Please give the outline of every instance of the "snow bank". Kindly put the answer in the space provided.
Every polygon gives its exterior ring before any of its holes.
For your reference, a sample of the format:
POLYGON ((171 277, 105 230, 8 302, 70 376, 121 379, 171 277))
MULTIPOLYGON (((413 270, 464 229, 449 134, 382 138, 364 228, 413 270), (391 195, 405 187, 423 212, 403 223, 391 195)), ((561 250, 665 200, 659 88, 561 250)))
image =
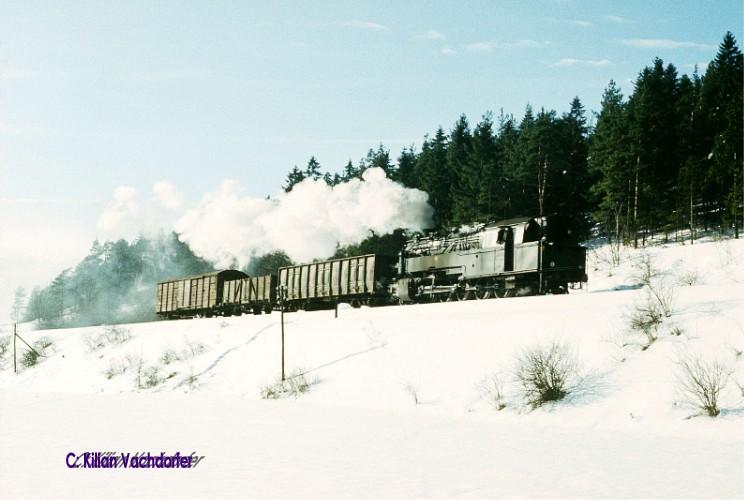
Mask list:
MULTIPOLYGON (((589 289, 564 295, 379 308, 341 309, 337 320, 331 311, 286 314, 286 371, 302 370, 313 385, 300 399, 261 401, 260 390, 277 379, 281 359, 279 314, 122 325, 128 334, 96 347, 103 327, 24 333, 31 340, 49 336, 54 342, 48 358, 14 376, 6 358, 0 371, 2 424, 40 430, 43 441, 0 437, 0 447, 27 456, 36 451, 61 468, 64 446, 130 447, 186 446, 208 455, 205 468, 173 491, 198 496, 525 496, 739 496, 744 488, 740 467, 744 456, 744 399, 737 383, 744 385, 744 241, 650 248, 648 252, 664 279, 676 284, 674 312, 649 348, 639 336, 627 335, 627 315, 644 293, 634 276, 641 251, 628 251, 616 268, 593 252, 589 289), (514 361, 523 350, 555 340, 570 346, 579 360, 580 377, 566 400, 532 410, 525 404, 513 375, 514 361), (732 379, 721 396, 722 415, 715 419, 703 417, 678 396, 677 361, 688 352, 719 360, 732 370, 732 379), (506 409, 496 412, 483 396, 480 382, 496 373, 504 383, 506 409), (73 418, 72 430, 49 427, 44 414, 73 418), (157 425, 138 415, 146 410, 169 416, 157 425), (93 435, 97 417, 106 415, 107 431, 93 435), (46 441, 56 443, 53 458, 41 448, 46 441), (196 478, 219 486, 208 491, 196 478), (699 279, 688 280, 691 268, 699 279)), ((123 496, 161 494, 160 477, 140 478, 120 491, 123 496)), ((96 486, 73 478, 65 471, 53 473, 83 489, 60 489, 62 496, 102 493, 96 486)), ((19 465, 2 470, 25 474, 19 465)), ((41 484, 32 491, 44 496, 41 484)))

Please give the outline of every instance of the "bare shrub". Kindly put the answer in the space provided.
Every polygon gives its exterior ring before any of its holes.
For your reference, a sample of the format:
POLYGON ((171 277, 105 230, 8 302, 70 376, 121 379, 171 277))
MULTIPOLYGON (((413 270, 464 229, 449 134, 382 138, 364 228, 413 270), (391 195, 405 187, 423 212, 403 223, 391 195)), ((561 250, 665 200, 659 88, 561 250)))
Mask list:
POLYGON ((695 269, 687 269, 681 271, 677 276, 677 283, 682 286, 694 286, 700 282, 700 277, 699 272, 695 269))
POLYGON ((134 380, 137 388, 142 388, 142 371, 144 366, 144 362, 141 356, 140 356, 130 354, 125 357, 125 362, 129 370, 135 374, 134 380))
POLYGON ((104 374, 108 380, 125 373, 129 367, 127 363, 123 363, 117 360, 112 360, 108 368, 104 372, 104 374))
POLYGON ((104 332, 103 333, 109 344, 122 344, 126 342, 132 338, 130 330, 117 325, 108 325, 103 327, 104 332))
POLYGON ((26 368, 30 368, 38 364, 39 354, 36 350, 28 350, 23 353, 21 360, 21 365, 26 368))
POLYGON ((139 388, 151 388, 155 387, 164 381, 164 378, 161 377, 158 367, 154 366, 150 366, 145 369, 142 373, 142 377, 140 380, 140 384, 139 388))
POLYGON ((292 397, 296 398, 309 391, 311 385, 318 382, 314 381, 309 382, 306 378, 304 373, 298 370, 289 375, 284 381, 279 380, 272 384, 266 386, 261 389, 260 394, 263 399, 279 399, 288 397, 292 397))
POLYGON ((656 268, 652 258, 647 252, 643 252, 639 257, 637 257, 634 263, 634 272, 633 277, 641 286, 649 286, 656 277, 659 276, 659 272, 656 268))
POLYGON ((707 361, 699 356, 685 356, 679 360, 678 384, 681 395, 686 403, 705 412, 709 417, 714 417, 720 414, 719 401, 720 392, 724 389, 733 370, 717 361, 707 361))
POLYGON ((537 346, 526 350, 518 357, 515 373, 516 380, 522 385, 523 395, 528 404, 534 408, 538 407, 548 402, 561 400, 569 393, 571 380, 577 375, 577 367, 575 358, 566 346, 556 341, 547 346, 537 346))
POLYGON ((504 394, 504 384, 500 376, 496 374, 492 374, 481 381, 478 386, 482 398, 493 407, 496 411, 500 411, 506 408, 506 404, 504 394))
POLYGON ((11 337, 12 336, 9 335, 0 337, 0 359, 2 359, 8 354, 11 341, 11 337))
POLYGON ((103 325, 103 331, 97 335, 88 335, 83 339, 90 351, 95 351, 103 348, 109 345, 116 344, 122 344, 130 340, 132 337, 130 330, 117 325, 103 325))
POLYGON ((659 329, 663 322, 664 315, 658 303, 646 295, 646 299, 641 302, 636 304, 630 312, 628 319, 630 329, 645 336, 647 340, 647 344, 644 348, 644 350, 658 339, 658 335, 659 329))
POLYGON ((421 403, 421 401, 419 397, 418 390, 413 384, 409 383, 408 383, 404 385, 404 390, 411 398, 415 405, 417 405, 421 403))
POLYGON ((187 340, 186 343, 186 352, 188 352, 189 356, 184 356, 184 360, 188 357, 192 358, 197 356, 207 351, 207 347, 203 344, 199 342, 195 342, 187 340))
POLYGON ((49 348, 53 346, 53 341, 48 337, 43 337, 33 342, 32 347, 34 348, 26 350, 21 357, 21 365, 26 368, 32 367, 38 364, 40 358, 46 357, 47 351, 49 348))
MULTIPOLYGON (((672 283, 656 270, 649 255, 644 253, 637 265, 638 270, 636 277, 644 287, 644 294, 642 299, 634 305, 628 316, 630 330, 643 334, 648 339, 644 350, 657 340, 660 328, 665 320, 673 316, 676 297, 676 289, 672 283)), ((678 335, 683 332, 678 328, 673 328, 669 331, 674 335, 678 335)))
POLYGON ((177 361, 181 359, 178 354, 173 350, 166 350, 160 358, 161 363, 165 365, 167 365, 175 361, 177 361))

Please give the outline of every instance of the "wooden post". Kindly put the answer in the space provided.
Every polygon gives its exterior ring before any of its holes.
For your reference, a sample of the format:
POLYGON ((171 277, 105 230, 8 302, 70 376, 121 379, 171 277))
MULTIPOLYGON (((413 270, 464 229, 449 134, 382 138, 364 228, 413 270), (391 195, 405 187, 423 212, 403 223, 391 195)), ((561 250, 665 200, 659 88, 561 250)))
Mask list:
POLYGON ((13 348, 14 366, 14 373, 18 374, 17 373, 16 351, 16 338, 17 334, 16 325, 14 322, 13 348))
POLYGON ((281 335, 281 381, 284 382, 285 380, 285 337, 284 320, 285 298, 285 289, 282 287, 280 287, 280 301, 281 335))

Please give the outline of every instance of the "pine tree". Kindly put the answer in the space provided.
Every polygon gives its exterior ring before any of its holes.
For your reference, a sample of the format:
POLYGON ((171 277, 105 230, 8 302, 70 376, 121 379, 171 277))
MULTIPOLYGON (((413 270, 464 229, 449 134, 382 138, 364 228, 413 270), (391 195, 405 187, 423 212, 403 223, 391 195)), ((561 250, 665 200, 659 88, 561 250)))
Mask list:
POLYGON ((304 178, 310 179, 314 181, 318 180, 322 177, 321 166, 313 155, 312 155, 307 164, 307 166, 304 172, 304 178))
POLYGON ((471 146, 471 135, 467 118, 463 113, 454 125, 449 135, 449 141, 447 149, 447 166, 450 183, 450 194, 452 206, 452 223, 457 224, 472 222, 476 209, 480 171, 474 174, 467 169, 468 153, 471 146))
POLYGON ((419 187, 415 173, 417 158, 413 145, 402 149, 401 153, 397 160, 398 164, 397 170, 398 172, 398 180, 403 186, 411 188, 419 187))
POLYGON ((499 126, 497 140, 497 148, 500 153, 500 170, 501 174, 499 178, 495 179, 496 199, 496 218, 501 219, 505 219, 517 215, 512 206, 512 196, 515 189, 515 181, 511 175, 514 169, 511 166, 517 156, 517 150, 519 138, 519 132, 513 116, 504 114, 502 109, 499 118, 499 126))
POLYGON ((295 165, 288 175, 284 185, 283 190, 288 193, 292 190, 295 185, 301 182, 305 179, 305 173, 296 166, 295 165))
POLYGON ((366 168, 381 168, 385 173, 387 177, 393 180, 397 180, 397 172, 394 165, 392 163, 390 157, 390 153, 388 149, 384 148, 383 144, 379 144, 378 149, 374 150, 370 149, 367 154, 365 161, 366 168))
POLYGON ((596 199, 595 219, 605 223, 609 235, 619 239, 623 235, 627 235, 632 200, 630 195, 632 184, 631 157, 629 151, 629 129, 627 107, 622 94, 614 81, 610 81, 604 92, 595 130, 589 142, 588 167, 593 180, 591 191, 596 199))
POLYGON ((361 173, 353 164, 350 159, 345 166, 343 170, 342 179, 343 182, 346 182, 352 179, 360 177, 361 173))
POLYGON ((717 188, 718 203, 728 211, 721 221, 734 223, 737 238, 738 234, 737 221, 742 218, 738 206, 742 199, 742 191, 744 179, 742 143, 743 139, 742 122, 742 76, 744 69, 741 52, 732 33, 727 32, 714 59, 707 68, 702 89, 702 100, 707 123, 711 178, 717 188))
POLYGON ((584 108, 577 96, 571 102, 570 111, 562 116, 558 124, 561 134, 561 145, 565 158, 564 169, 556 174, 556 185, 553 191, 555 202, 553 210, 566 216, 572 221, 576 235, 581 238, 587 236, 589 228, 587 215, 590 209, 589 202, 589 195, 590 181, 587 162, 588 152, 587 138, 588 130, 584 108))
POLYGON ((630 134, 631 138, 630 145, 635 161, 633 177, 633 219, 634 245, 637 246, 638 230, 643 229, 644 242, 648 232, 662 229, 667 233, 671 224, 670 217, 673 212, 675 196, 674 188, 679 172, 679 142, 677 133, 679 120, 676 111, 677 88, 678 84, 676 68, 670 64, 665 68, 662 60, 657 58, 651 67, 643 68, 635 84, 635 90, 629 101, 630 134))
POLYGON ((434 139, 425 138, 416 166, 416 175, 419 180, 420 188, 429 194, 429 202, 434 209, 434 223, 436 228, 442 228, 451 218, 451 203, 449 185, 450 181, 446 158, 447 146, 447 138, 441 126, 435 134, 434 139))

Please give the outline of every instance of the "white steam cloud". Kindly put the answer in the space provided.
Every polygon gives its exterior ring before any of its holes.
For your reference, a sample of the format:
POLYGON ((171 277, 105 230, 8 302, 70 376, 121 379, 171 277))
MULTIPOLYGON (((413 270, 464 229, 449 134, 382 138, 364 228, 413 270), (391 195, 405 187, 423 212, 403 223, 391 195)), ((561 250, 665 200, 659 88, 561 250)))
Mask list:
POLYGON ((226 180, 215 191, 205 194, 198 203, 187 209, 183 197, 170 182, 162 181, 153 186, 154 198, 141 205, 133 188, 117 188, 113 200, 99 220, 99 227, 109 232, 124 229, 131 234, 132 225, 152 224, 154 220, 176 220, 171 226, 195 253, 221 267, 227 267, 236 261, 241 265, 247 264, 251 258, 282 249, 293 261, 303 262, 332 255, 338 246, 357 243, 374 232, 379 235, 387 234, 399 228, 418 231, 430 227, 433 212, 425 192, 404 187, 388 179, 382 169, 372 168, 365 171, 362 180, 356 179, 331 187, 320 181, 305 180, 295 186, 290 193, 282 193, 273 200, 243 196, 239 182, 226 180))

